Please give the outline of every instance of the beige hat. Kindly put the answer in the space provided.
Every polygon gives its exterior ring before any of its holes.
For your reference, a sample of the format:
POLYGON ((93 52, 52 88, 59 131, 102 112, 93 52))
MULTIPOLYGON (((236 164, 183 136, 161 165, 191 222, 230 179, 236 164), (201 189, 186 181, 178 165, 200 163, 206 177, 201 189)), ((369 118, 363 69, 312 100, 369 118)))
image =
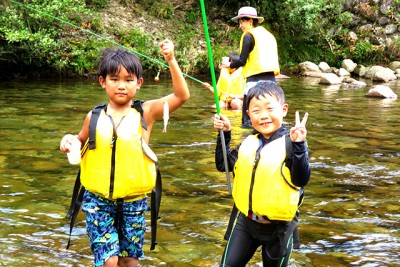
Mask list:
POLYGON ((231 19, 232 20, 236 22, 241 18, 246 17, 254 19, 258 19, 258 22, 261 23, 265 20, 264 19, 263 17, 259 17, 257 16, 257 12, 255 8, 254 7, 246 6, 239 9, 238 14, 237 16, 231 19))

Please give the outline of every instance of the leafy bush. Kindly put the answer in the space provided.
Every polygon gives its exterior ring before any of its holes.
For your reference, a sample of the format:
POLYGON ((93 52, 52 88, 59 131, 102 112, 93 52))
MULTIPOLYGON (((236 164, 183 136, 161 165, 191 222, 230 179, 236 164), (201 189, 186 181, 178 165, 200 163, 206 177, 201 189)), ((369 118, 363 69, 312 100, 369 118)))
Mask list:
MULTIPOLYGON (((45 0, 37 0, 35 1, 24 1, 20 2, 12 1, 3 9, 0 18, 0 36, 3 40, 7 40, 10 44, 7 48, 7 53, 16 55, 18 64, 13 67, 18 68, 31 67, 41 69, 55 68, 62 72, 72 69, 79 73, 83 73, 91 65, 83 62, 91 60, 90 53, 84 52, 79 57, 79 62, 71 63, 77 55, 66 55, 64 51, 70 51, 74 45, 64 41, 67 37, 72 36, 76 39, 75 33, 77 29, 70 26, 73 25, 81 25, 88 28, 90 18, 95 17, 87 8, 83 2, 79 0, 65 0, 61 1, 45 0)), ((89 42, 85 49, 97 48, 95 44, 89 42)), ((79 54, 79 49, 74 53, 79 54)), ((7 61, 12 65, 14 62, 7 61)))
POLYGON ((350 58, 351 58, 356 62, 360 63, 361 64, 365 64, 371 62, 376 62, 382 60, 384 52, 383 49, 378 46, 374 45, 373 45, 368 41, 363 39, 359 39, 356 43, 354 47, 350 47, 350 53, 349 51, 350 58))

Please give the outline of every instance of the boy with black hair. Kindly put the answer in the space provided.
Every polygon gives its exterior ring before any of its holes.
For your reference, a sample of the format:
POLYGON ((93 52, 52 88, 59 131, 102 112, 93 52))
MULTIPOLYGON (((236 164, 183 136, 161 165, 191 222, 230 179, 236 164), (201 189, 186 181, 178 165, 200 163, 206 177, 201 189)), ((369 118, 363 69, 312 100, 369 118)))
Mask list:
POLYGON ((124 49, 109 49, 104 51, 101 59, 99 71, 99 83, 105 90, 110 101, 101 111, 96 124, 90 127, 93 111, 89 112, 84 120, 82 128, 78 135, 67 134, 61 139, 60 150, 65 153, 69 152, 73 143, 77 141, 86 147, 89 143, 91 147, 85 151, 82 159, 80 180, 86 191, 83 197, 82 209, 86 216, 86 226, 96 267, 102 266, 107 267, 131 267, 140 266, 139 261, 144 255, 142 247, 146 227, 145 214, 149 209, 147 199, 147 195, 155 185, 157 158, 148 146, 151 130, 156 120, 163 117, 164 103, 168 103, 169 113, 175 111, 189 99, 190 95, 187 85, 174 55, 174 44, 169 40, 164 40, 159 44, 161 52, 169 66, 173 85, 173 93, 161 98, 144 102, 139 110, 133 108, 133 99, 137 91, 143 85, 142 66, 138 58, 124 49), (92 139, 91 131, 95 131, 95 144, 92 139))
MULTIPOLYGON (((307 112, 301 122, 297 110, 295 125, 288 132, 283 125, 283 119, 289 111, 282 88, 272 81, 259 82, 259 83, 249 91, 247 100, 248 112, 254 132, 233 150, 230 149, 231 133, 231 127, 229 119, 222 114, 214 116, 214 129, 223 130, 226 145, 228 166, 229 170, 234 172, 233 197, 238 214, 232 230, 227 236, 227 242, 221 262, 222 267, 244 267, 254 254, 258 247, 262 246, 263 266, 287 266, 293 245, 293 231, 297 224, 297 218, 296 214, 301 196, 301 190, 310 180, 310 168, 308 160, 308 149, 306 143, 306 125, 308 114, 307 112), (289 164, 287 160, 286 146, 291 146, 291 157, 289 164)), ((219 171, 225 171, 224 156, 221 142, 221 138, 218 134, 215 156, 216 166, 219 171)))

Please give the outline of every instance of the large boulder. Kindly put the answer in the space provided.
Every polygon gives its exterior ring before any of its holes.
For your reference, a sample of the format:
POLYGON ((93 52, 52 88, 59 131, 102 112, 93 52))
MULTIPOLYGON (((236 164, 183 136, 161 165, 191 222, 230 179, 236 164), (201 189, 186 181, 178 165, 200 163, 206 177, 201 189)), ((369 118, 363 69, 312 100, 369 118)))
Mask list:
POLYGON ((400 68, 400 61, 394 61, 390 63, 389 62, 388 68, 390 68, 392 70, 396 70, 400 68))
POLYGON ((335 74, 333 73, 323 73, 321 76, 320 82, 318 83, 323 84, 330 84, 328 85, 340 84, 342 83, 342 79, 335 74))
POLYGON ((388 87, 383 85, 376 85, 372 87, 371 87, 369 91, 367 92, 365 96, 368 97, 384 98, 388 98, 397 99, 397 94, 394 93, 391 88, 388 87))
POLYGON ((301 71, 304 72, 321 72, 321 71, 318 66, 314 63, 309 61, 306 61, 299 64, 299 66, 301 71))
POLYGON ((382 81, 386 83, 393 80, 397 80, 397 76, 395 75, 394 71, 391 70, 387 68, 384 70, 383 70, 376 72, 372 78, 372 80, 377 81, 382 81))
POLYGON ((353 72, 357 65, 358 64, 354 63, 351 59, 344 59, 342 62, 341 67, 343 68, 350 73, 353 72))
POLYGON ((376 72, 380 71, 384 71, 385 69, 385 67, 376 65, 374 66, 368 67, 365 74, 365 77, 371 79, 374 77, 376 72))
POLYGON ((316 78, 320 78, 323 74, 322 72, 308 71, 304 72, 303 72, 299 75, 310 77, 316 78))
POLYGON ((344 68, 341 68, 337 69, 333 72, 336 74, 340 77, 347 77, 351 76, 351 73, 345 69, 344 68))
POLYGON ((358 64, 356 68, 355 68, 353 73, 359 76, 360 77, 365 77, 367 69, 365 66, 358 64))
POLYGON ((318 66, 321 71, 325 73, 330 73, 331 71, 331 67, 327 64, 329 63, 324 62, 320 62, 318 66))

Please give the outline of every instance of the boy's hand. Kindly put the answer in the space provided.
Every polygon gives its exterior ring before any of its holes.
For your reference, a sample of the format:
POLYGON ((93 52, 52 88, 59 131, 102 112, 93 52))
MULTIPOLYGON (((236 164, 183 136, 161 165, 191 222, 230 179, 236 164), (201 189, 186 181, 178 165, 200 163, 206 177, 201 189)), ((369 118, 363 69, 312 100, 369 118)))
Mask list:
POLYGON ((72 143, 76 141, 77 139, 81 144, 81 142, 77 136, 76 135, 68 134, 62 138, 62 139, 60 143, 60 151, 64 153, 69 153, 72 146, 72 143))
POLYGON ((231 130, 230 120, 224 115, 222 114, 215 114, 214 117, 214 129, 219 130, 227 131, 231 130))
POLYGON ((207 89, 211 89, 210 88, 212 89, 213 88, 209 83, 205 82, 201 84, 203 85, 202 86, 207 89))
POLYGON ((225 68, 230 68, 230 63, 220 63, 219 66, 220 69, 225 68))
POLYGON ((175 59, 174 54, 174 45, 171 40, 167 39, 159 43, 159 46, 161 50, 161 54, 165 57, 164 58, 167 62, 171 60, 175 59))
POLYGON ((290 135, 292 142, 300 142, 305 141, 307 133, 306 127, 306 123, 308 118, 308 113, 306 112, 301 122, 300 123, 299 112, 297 111, 296 110, 295 117, 296 123, 295 121, 295 126, 290 129, 290 135))

